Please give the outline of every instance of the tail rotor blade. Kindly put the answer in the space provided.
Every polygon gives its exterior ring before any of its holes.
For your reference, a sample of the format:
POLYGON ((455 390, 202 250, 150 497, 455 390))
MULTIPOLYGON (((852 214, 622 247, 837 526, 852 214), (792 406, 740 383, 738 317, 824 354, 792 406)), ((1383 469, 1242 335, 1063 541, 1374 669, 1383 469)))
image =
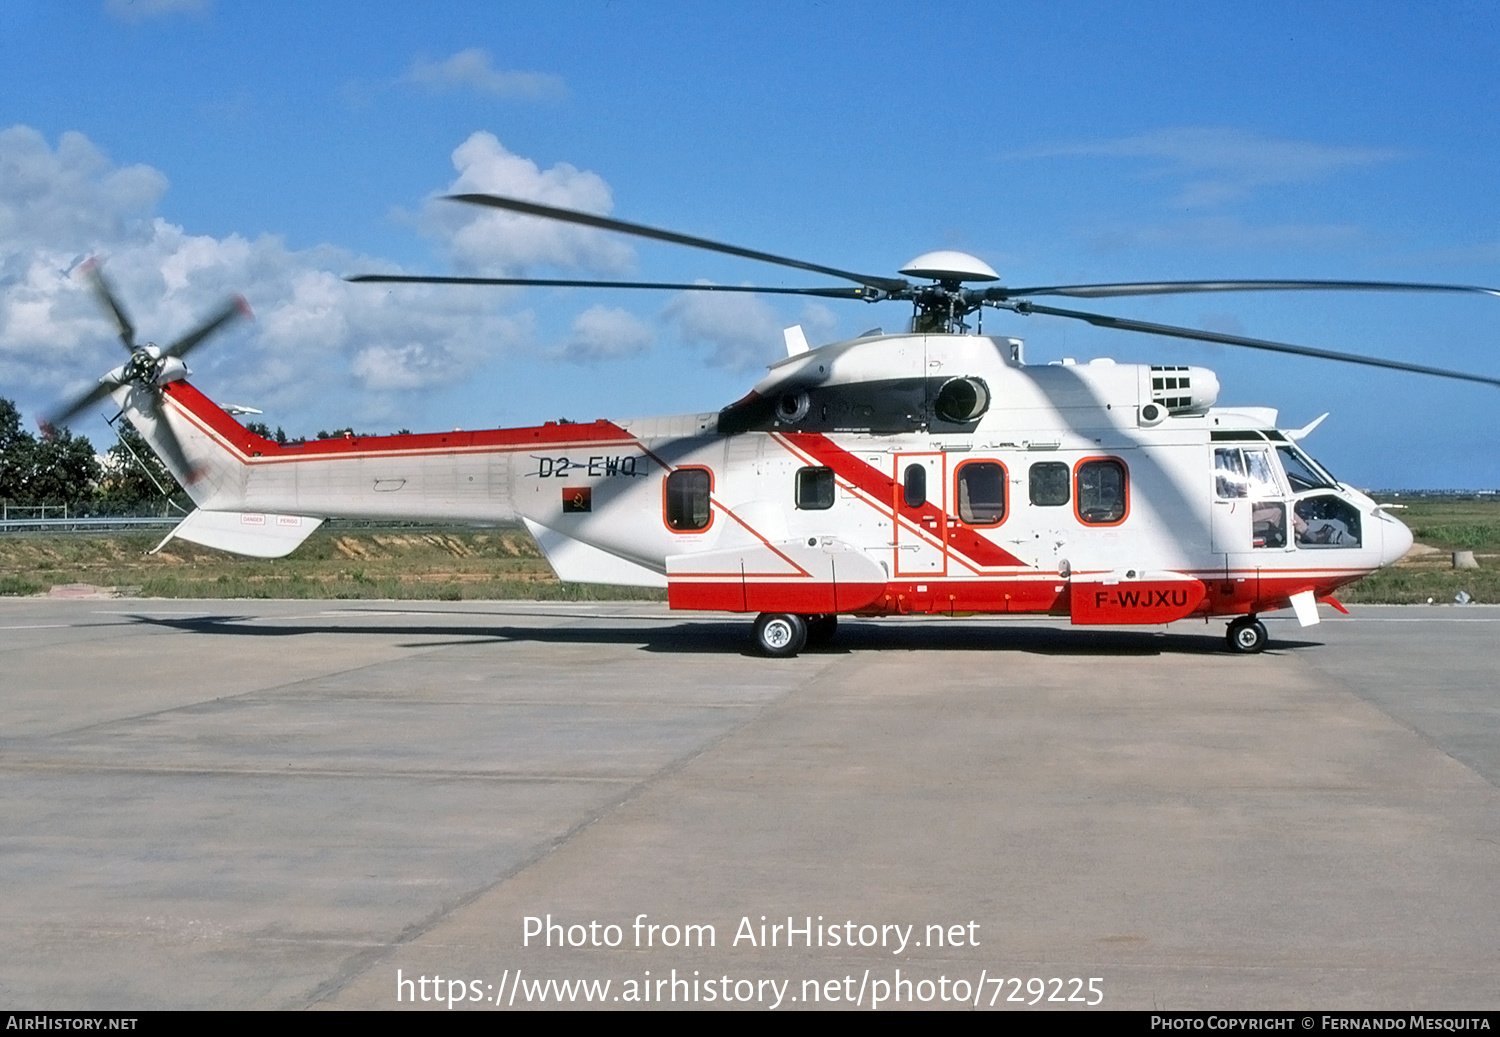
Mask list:
POLYGON ((97 260, 91 259, 84 264, 83 269, 88 278, 96 296, 104 307, 112 316, 117 326, 118 335, 127 350, 133 352, 135 348, 135 328, 107 282, 104 278, 97 260))
POLYGON ((243 297, 238 296, 205 322, 164 349, 163 356, 171 356, 181 358, 227 324, 240 317, 249 318, 253 316, 247 302, 243 297))
POLYGON ((203 474, 202 470, 189 461, 177 436, 163 414, 162 404, 159 399, 157 408, 156 433, 152 445, 158 449, 173 475, 182 485, 187 486, 197 481, 203 474))
POLYGON ((54 428, 65 426, 80 413, 104 399, 120 385, 118 381, 111 380, 101 382, 80 396, 63 408, 40 422, 42 428, 49 436, 54 428))

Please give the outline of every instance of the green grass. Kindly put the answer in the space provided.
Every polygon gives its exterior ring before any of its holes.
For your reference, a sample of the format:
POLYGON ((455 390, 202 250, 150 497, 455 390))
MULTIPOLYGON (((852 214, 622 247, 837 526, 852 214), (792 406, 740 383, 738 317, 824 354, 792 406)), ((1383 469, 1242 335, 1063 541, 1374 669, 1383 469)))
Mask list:
POLYGON ((1461 590, 1477 603, 1500 603, 1500 501, 1493 496, 1463 498, 1376 494, 1378 501, 1405 503, 1406 507, 1391 512, 1412 529, 1417 543, 1436 550, 1425 553, 1415 552, 1397 565, 1370 576, 1338 592, 1335 597, 1344 602, 1404 604, 1433 602, 1450 604, 1461 590), (1457 550, 1473 551, 1481 568, 1462 570, 1452 569, 1452 552, 1457 550))
POLYGON ((1457 594, 1462 591, 1468 594, 1474 603, 1489 604, 1500 603, 1500 569, 1453 570, 1445 559, 1443 568, 1418 568, 1414 566, 1397 566, 1374 574, 1336 592, 1335 597, 1343 603, 1410 604, 1426 603, 1430 599, 1436 603, 1453 603, 1457 594))
POLYGON ((325 529, 321 529, 288 558, 269 560, 244 558, 174 540, 158 555, 146 554, 161 539, 160 533, 40 535, 16 534, 0 536, 0 594, 34 594, 62 584, 86 583, 146 597, 447 600, 498 599, 580 600, 663 599, 665 593, 655 589, 561 583, 554 576, 533 540, 524 530, 325 529))
POLYGON ((0 574, 0 596, 30 595, 35 594, 44 589, 42 584, 23 576, 7 574, 0 574))
POLYGON ((1391 512, 1412 529, 1417 542, 1446 550, 1460 549, 1500 552, 1500 502, 1495 496, 1460 498, 1438 497, 1416 497, 1409 495, 1376 494, 1376 498, 1383 502, 1399 502, 1406 506, 1391 512))

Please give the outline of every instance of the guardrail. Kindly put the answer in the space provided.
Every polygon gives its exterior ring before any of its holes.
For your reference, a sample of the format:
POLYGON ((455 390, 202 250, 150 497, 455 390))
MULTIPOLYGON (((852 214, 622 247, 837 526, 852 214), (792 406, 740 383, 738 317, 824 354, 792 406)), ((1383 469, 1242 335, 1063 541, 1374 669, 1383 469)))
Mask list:
POLYGON ((180 522, 183 515, 160 517, 80 517, 58 518, 0 518, 0 533, 30 531, 50 531, 57 532, 146 528, 170 528, 180 522))

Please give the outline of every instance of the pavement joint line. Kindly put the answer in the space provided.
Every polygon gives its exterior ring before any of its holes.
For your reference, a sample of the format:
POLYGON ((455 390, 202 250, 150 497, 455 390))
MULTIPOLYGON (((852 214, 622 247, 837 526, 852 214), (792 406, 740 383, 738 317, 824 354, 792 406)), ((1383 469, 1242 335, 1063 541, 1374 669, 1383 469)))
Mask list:
POLYGON ((446 905, 441 905, 426 917, 409 925, 383 947, 354 956, 315 988, 301 1007, 310 1008, 338 995, 344 987, 373 969, 390 954, 435 928, 446 919, 565 847, 581 834, 712 751, 803 690, 814 685, 842 659, 859 660, 854 656, 834 656, 806 679, 790 686, 785 692, 754 710, 742 721, 665 765, 550 840, 544 841, 497 876, 446 905))
MULTIPOLYGON (((268 936, 235 932, 235 938, 258 944, 302 946, 314 945, 333 947, 366 947, 379 945, 376 939, 308 937, 304 938, 268 936)), ((127 937, 143 935, 141 929, 116 926, 104 928, 53 926, 34 924, 16 926, 14 931, 25 933, 71 934, 75 933, 97 937, 127 937)), ((206 934, 198 939, 204 942, 212 941, 215 937, 206 934)), ((146 929, 146 935, 150 934, 152 930, 146 929)), ((77 1012, 79 1016, 89 1012, 77 1012)))
POLYGON ((535 773, 450 769, 389 769, 375 770, 352 768, 267 768, 188 766, 179 767, 121 764, 86 761, 19 759, 0 757, 0 772, 23 772, 60 771, 153 776, 335 778, 351 778, 366 780, 390 778, 492 781, 514 784, 574 783, 615 784, 638 781, 641 775, 590 775, 559 773, 535 773))
MULTIPOLYGON (((394 660, 378 660, 349 667, 345 669, 328 671, 291 681, 248 689, 240 693, 205 697, 190 703, 180 704, 132 715, 116 717, 75 728, 55 732, 47 736, 53 738, 65 737, 113 725, 167 715, 211 703, 230 702, 250 696, 289 689, 313 680, 322 680, 387 665, 394 660)), ((405 657, 409 658, 439 650, 435 647, 427 650, 410 649, 405 657)), ((198 633, 197 631, 168 630, 161 633, 182 635, 198 633)))
POLYGON ((1302 666, 1320 675, 1330 686, 1335 686, 1380 715, 1399 728, 1415 736, 1426 746, 1436 751, 1491 788, 1500 788, 1500 783, 1452 753, 1432 736, 1410 722, 1399 717, 1372 698, 1362 695, 1346 680, 1330 672, 1318 664, 1315 657, 1308 655, 1297 657, 1302 666))

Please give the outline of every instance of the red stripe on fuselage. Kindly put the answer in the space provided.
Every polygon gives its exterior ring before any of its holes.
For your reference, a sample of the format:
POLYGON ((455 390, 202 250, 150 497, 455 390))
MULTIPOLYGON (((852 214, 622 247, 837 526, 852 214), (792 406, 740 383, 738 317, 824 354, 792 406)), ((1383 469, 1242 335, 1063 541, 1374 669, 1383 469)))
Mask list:
MULTIPOLYGON (((813 433, 786 433, 781 436, 789 445, 833 470, 836 476, 892 509, 893 521, 896 496, 900 491, 900 485, 889 475, 834 443, 824 435, 813 433)), ((947 517, 941 509, 929 502, 916 509, 908 509, 933 528, 946 529, 947 549, 982 567, 1028 567, 1025 563, 968 527, 962 525, 946 526, 947 517)))
POLYGON ((609 443, 639 444, 629 433, 603 418, 590 424, 545 425, 538 427, 381 436, 345 437, 309 441, 296 445, 283 445, 250 432, 225 411, 187 382, 177 381, 163 387, 172 400, 202 428, 242 455, 244 462, 258 464, 317 459, 322 460, 375 453, 431 454, 465 450, 511 450, 538 447, 562 448, 609 443))

